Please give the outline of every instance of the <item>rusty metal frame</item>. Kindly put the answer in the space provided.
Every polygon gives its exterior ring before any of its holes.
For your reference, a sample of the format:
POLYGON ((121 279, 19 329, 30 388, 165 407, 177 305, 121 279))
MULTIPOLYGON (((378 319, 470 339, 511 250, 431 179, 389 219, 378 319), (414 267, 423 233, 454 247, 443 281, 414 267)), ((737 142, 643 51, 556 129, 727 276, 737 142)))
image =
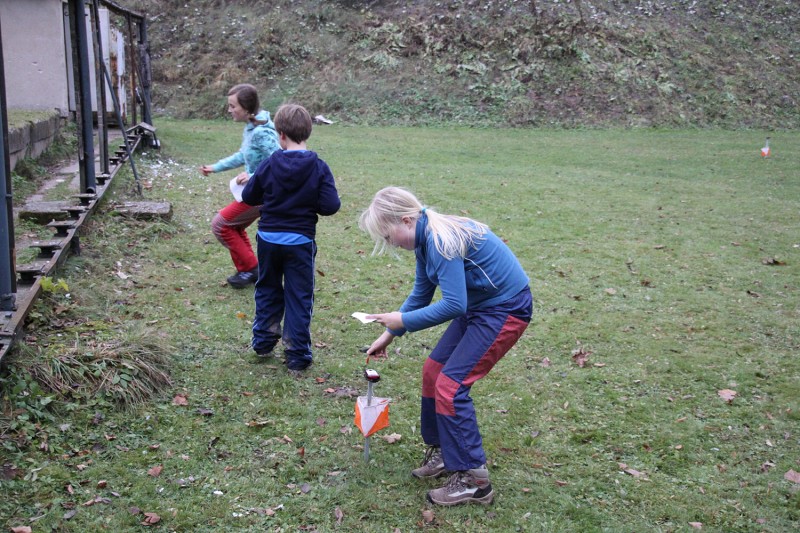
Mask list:
MULTIPOLYGON (((72 63, 78 72, 75 80, 78 106, 75 118, 79 126, 79 147, 81 183, 80 205, 68 207, 69 220, 49 223, 56 233, 53 240, 34 242, 32 246, 40 249, 38 257, 30 265, 16 265, 16 257, 8 144, 8 129, 2 44, 0 38, 0 130, 2 134, 0 145, 0 194, 0 244, 0 364, 23 330, 24 323, 42 289, 42 279, 53 274, 72 252, 79 251, 79 231, 84 221, 94 212, 113 179, 128 159, 138 184, 132 155, 145 141, 152 147, 159 147, 151 121, 149 55, 144 62, 141 55, 137 58, 133 53, 136 46, 140 53, 147 53, 149 47, 144 16, 124 8, 109 0, 69 0, 72 15, 70 37, 76 61, 72 63), (132 101, 136 107, 136 88, 141 85, 144 97, 141 103, 141 114, 145 121, 129 128, 122 121, 118 103, 114 102, 120 127, 123 132, 124 144, 109 157, 107 148, 103 150, 103 144, 108 147, 108 132, 104 122, 98 122, 102 156, 101 173, 95 177, 93 134, 91 119, 92 108, 87 67, 89 55, 88 35, 79 35, 86 30, 85 20, 87 4, 94 24, 90 25, 94 43, 96 80, 100 89, 104 81, 110 82, 100 46, 98 7, 103 6, 126 19, 128 30, 127 43, 135 67, 131 72, 132 101), (134 21, 138 26, 140 32, 135 36, 133 30, 134 21)), ((98 116, 105 113, 105 106, 98 105, 98 116)))

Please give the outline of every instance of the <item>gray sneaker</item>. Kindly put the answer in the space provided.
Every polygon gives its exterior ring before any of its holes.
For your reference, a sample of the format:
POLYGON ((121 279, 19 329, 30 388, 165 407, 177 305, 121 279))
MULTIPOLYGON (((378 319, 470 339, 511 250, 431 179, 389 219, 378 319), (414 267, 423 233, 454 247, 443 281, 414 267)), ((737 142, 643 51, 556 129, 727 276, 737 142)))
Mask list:
POLYGON ((493 500, 493 490, 489 480, 488 468, 484 465, 478 468, 453 473, 443 487, 429 491, 427 495, 427 500, 436 505, 451 506, 466 503, 477 503, 485 505, 490 504, 493 500))
POLYGON ((435 447, 431 446, 426 450, 425 457, 420 467, 412 471, 412 476, 420 479, 431 478, 435 478, 446 472, 440 447, 435 447))

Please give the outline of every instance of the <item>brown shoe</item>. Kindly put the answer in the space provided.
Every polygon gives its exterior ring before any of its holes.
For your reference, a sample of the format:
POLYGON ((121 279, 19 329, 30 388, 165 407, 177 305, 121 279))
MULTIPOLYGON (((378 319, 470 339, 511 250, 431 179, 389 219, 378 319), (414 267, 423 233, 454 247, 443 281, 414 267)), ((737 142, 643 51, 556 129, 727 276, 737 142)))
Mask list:
POLYGON ((425 457, 420 467, 412 471, 412 476, 420 479, 435 478, 446 472, 440 447, 435 447, 431 446, 426 450, 425 457))
POLYGON ((435 505, 452 506, 467 503, 490 504, 493 500, 493 490, 489 480, 488 471, 484 465, 478 468, 453 473, 443 487, 429 491, 427 495, 427 500, 435 505))

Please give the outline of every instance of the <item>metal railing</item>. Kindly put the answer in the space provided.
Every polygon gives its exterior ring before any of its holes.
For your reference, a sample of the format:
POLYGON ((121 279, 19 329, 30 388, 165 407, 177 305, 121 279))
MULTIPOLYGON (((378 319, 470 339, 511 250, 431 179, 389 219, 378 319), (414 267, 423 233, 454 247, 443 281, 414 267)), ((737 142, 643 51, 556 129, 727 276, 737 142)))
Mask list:
POLYGON ((56 232, 52 240, 34 242, 31 246, 39 249, 39 254, 30 265, 17 265, 13 210, 13 195, 8 142, 8 113, 2 43, 2 20, 0 20, 0 124, 2 135, 0 146, 0 266, 0 364, 20 333, 26 318, 41 291, 41 280, 52 273, 79 244, 77 232, 84 220, 92 213, 116 174, 128 162, 131 166, 137 192, 141 195, 141 188, 132 155, 138 146, 146 143, 153 147, 159 146, 152 123, 150 104, 151 78, 147 22, 144 16, 124 8, 109 0, 68 0, 69 36, 73 56, 74 86, 68 89, 75 92, 76 110, 74 114, 78 135, 77 159, 80 176, 80 194, 74 195, 79 203, 66 209, 67 219, 46 224, 56 232), (113 85, 103 57, 99 10, 102 6, 121 18, 127 31, 126 45, 133 66, 130 70, 130 83, 127 89, 131 93, 133 126, 127 128, 115 92, 111 91, 117 121, 122 132, 123 144, 111 154, 109 148, 109 132, 106 116, 106 88, 113 85), (95 69, 94 75, 97 98, 97 137, 100 169, 95 168, 95 133, 92 112, 90 65, 95 69), (138 110, 143 120, 137 123, 138 110), (85 24, 87 15, 92 24, 85 24))

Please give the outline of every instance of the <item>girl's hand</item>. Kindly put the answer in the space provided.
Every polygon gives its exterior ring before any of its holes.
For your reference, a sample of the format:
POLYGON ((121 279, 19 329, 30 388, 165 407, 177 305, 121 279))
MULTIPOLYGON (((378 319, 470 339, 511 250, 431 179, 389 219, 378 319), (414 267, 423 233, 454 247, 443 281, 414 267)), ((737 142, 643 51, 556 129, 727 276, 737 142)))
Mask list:
POLYGON ((391 312, 389 313, 367 315, 366 319, 374 319, 378 323, 390 329, 396 330, 405 328, 402 319, 402 314, 399 312, 391 312))
POLYGON ((210 174, 214 172, 212 166, 208 165, 204 165, 200 167, 200 171, 204 176, 208 176, 210 174))
POLYGON ((248 173, 247 172, 243 172, 236 176, 236 183, 240 185, 244 185, 245 184, 249 181, 250 177, 248 173))
POLYGON ((367 351, 367 355, 370 357, 387 357, 386 349, 395 336, 385 330, 372 344, 367 351))

